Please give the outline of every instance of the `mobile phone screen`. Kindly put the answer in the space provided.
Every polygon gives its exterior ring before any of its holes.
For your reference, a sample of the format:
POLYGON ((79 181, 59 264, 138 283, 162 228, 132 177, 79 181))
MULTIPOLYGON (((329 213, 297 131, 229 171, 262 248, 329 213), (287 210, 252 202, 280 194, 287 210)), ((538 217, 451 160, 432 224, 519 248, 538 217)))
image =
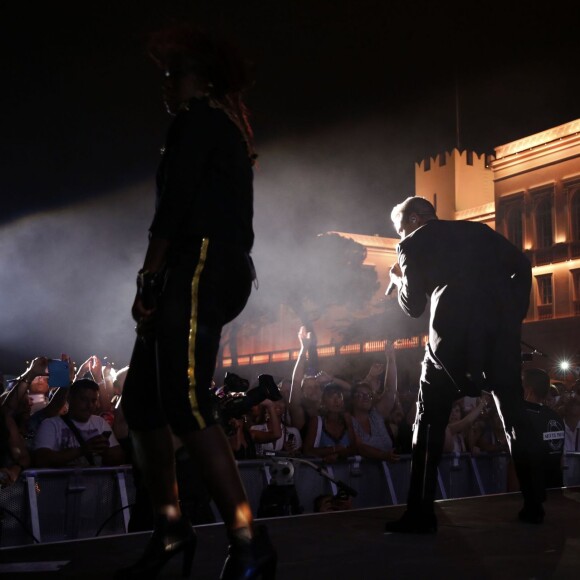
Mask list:
POLYGON ((66 387, 70 385, 69 369, 69 365, 67 361, 65 361, 54 359, 48 360, 48 383, 49 387, 66 387))

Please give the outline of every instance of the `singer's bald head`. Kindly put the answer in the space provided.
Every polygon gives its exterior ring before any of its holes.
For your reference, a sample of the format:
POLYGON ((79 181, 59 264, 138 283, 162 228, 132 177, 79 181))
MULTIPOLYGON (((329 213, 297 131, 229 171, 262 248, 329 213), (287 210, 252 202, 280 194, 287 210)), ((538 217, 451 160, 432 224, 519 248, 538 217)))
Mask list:
POLYGON ((436 210, 429 200, 423 197, 411 196, 404 200, 404 201, 393 207, 391 214, 391 219, 394 223, 396 219, 400 218, 404 221, 407 221, 412 213, 432 219, 437 219, 436 210))
POLYGON ((428 221, 437 219, 435 208, 426 198, 413 196, 408 198, 394 207, 391 213, 391 219, 396 230, 399 235, 403 239, 428 221))

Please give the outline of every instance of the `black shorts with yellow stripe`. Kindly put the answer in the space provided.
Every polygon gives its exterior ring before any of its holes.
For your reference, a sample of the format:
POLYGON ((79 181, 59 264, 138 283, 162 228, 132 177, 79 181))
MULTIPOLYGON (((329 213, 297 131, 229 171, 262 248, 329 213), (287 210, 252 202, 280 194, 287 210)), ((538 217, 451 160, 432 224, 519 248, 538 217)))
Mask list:
POLYGON ((171 253, 168 262, 165 282, 152 323, 152 334, 145 339, 137 337, 123 390, 122 405, 124 414, 130 429, 141 431, 153 430, 169 424, 176 436, 220 422, 211 389, 223 326, 235 318, 243 309, 250 295, 253 275, 250 258, 247 253, 233 246, 217 243, 205 238, 171 253))

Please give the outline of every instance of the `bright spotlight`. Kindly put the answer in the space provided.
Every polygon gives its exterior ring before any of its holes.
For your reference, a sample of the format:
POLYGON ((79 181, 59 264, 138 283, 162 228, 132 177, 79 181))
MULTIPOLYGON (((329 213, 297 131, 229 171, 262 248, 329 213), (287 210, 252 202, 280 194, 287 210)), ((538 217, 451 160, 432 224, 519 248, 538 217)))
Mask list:
POLYGON ((570 370, 570 362, 565 360, 561 360, 558 365, 560 370, 563 372, 570 370))

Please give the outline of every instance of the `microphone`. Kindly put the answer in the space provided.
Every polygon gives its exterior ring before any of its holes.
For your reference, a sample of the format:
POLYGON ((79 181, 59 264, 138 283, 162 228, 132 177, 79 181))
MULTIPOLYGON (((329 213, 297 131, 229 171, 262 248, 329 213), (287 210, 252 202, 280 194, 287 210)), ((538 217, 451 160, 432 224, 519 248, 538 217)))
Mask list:
POLYGON ((391 281, 388 286, 385 292, 385 296, 389 296, 393 291, 396 287, 396 284, 392 281, 391 281))

